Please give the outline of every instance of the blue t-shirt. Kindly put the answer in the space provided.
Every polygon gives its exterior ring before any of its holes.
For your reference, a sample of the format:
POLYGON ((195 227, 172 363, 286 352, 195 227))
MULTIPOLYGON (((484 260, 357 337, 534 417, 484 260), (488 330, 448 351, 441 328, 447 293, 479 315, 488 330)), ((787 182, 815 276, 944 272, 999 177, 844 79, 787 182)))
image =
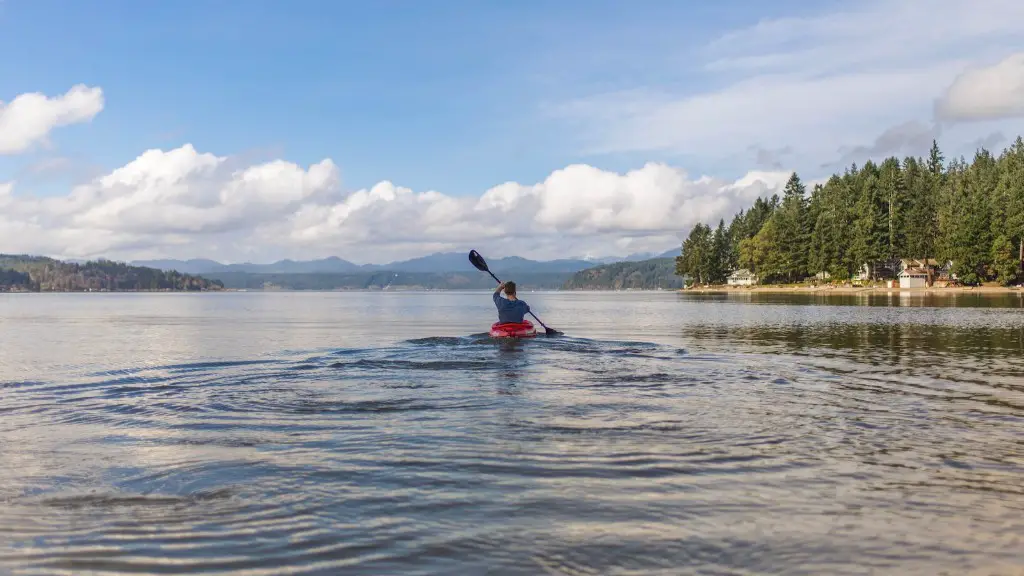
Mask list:
POLYGON ((493 295, 493 299, 498 311, 499 323, 521 323, 526 315, 530 310, 529 306, 522 300, 510 300, 503 297, 496 291, 493 295))

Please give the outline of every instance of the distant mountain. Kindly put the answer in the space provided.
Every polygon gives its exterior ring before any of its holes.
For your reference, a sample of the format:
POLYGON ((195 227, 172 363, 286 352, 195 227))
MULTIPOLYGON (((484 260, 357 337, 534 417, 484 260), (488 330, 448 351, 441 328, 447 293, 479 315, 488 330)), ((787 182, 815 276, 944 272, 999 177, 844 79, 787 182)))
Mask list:
POLYGON ((323 259, 306 261, 296 261, 288 259, 265 265, 253 264, 238 264, 225 266, 226 271, 235 271, 265 273, 340 273, 360 271, 364 267, 334 256, 323 259))
POLYGON ((149 267, 167 271, 176 270, 183 273, 194 274, 206 274, 216 272, 288 273, 335 272, 353 272, 363 269, 360 266, 337 257, 330 257, 325 259, 306 261, 283 260, 269 264, 254 264, 250 263, 224 264, 208 259, 172 260, 155 260, 133 261, 133 265, 149 267))
POLYGON ((402 272, 442 272, 465 271, 473 268, 468 260, 468 253, 438 253, 402 261, 397 261, 384 265, 369 265, 376 269, 391 270, 402 272))
POLYGON ((202 291, 223 289, 223 283, 205 277, 166 271, 105 260, 90 261, 83 263, 62 261, 50 258, 37 256, 0 254, 0 291, 70 292, 93 291, 202 291))
MULTIPOLYGON (((424 289, 439 290, 462 289, 492 289, 495 285, 494 279, 474 269, 460 272, 413 272, 369 271, 350 273, 290 273, 286 274, 231 272, 212 273, 209 277, 223 283, 226 288, 261 290, 398 290, 424 289)), ((572 273, 522 273, 513 276, 521 292, 536 289, 559 289, 572 273)))
POLYGON ((175 270, 181 273, 188 274, 201 274, 224 269, 225 265, 215 261, 207 259, 174 260, 168 259, 163 259, 159 260, 148 260, 132 261, 130 265, 152 268, 165 271, 175 270))
MULTIPOLYGON (((337 257, 306 261, 283 260, 270 264, 254 264, 250 263, 224 264, 209 259, 134 261, 134 265, 150 267, 166 271, 175 270, 182 273, 201 274, 236 272, 266 274, 339 273, 352 273, 382 271, 417 273, 442 273, 471 271, 472 267, 468 260, 468 253, 437 253, 427 256, 381 265, 374 264, 358 265, 337 257)), ((597 263, 580 259, 564 259, 548 261, 538 261, 517 257, 508 257, 487 260, 493 270, 504 274, 533 273, 572 273, 595 265, 597 263)))
POLYGON ((599 266, 579 271, 566 280, 562 287, 567 290, 637 290, 678 289, 683 287, 683 279, 675 274, 675 259, 666 257, 632 262, 618 262, 599 266))
POLYGON ((633 253, 623 257, 610 256, 591 260, 594 264, 609 264, 619 262, 638 262, 652 259, 669 257, 673 258, 681 253, 679 248, 673 248, 661 253, 647 252, 633 253))

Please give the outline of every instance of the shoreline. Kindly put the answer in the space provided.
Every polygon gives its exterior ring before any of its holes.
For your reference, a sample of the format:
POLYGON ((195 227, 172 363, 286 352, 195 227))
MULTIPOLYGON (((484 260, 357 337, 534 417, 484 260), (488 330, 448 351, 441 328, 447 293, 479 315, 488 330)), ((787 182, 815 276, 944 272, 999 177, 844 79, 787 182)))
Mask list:
POLYGON ((836 295, 887 294, 945 295, 968 294, 1024 294, 1024 290, 1020 287, 987 286, 967 287, 943 287, 907 288, 876 286, 856 287, 842 286, 712 286, 704 288, 679 289, 678 293, 709 294, 806 294, 823 295, 832 294, 836 295))

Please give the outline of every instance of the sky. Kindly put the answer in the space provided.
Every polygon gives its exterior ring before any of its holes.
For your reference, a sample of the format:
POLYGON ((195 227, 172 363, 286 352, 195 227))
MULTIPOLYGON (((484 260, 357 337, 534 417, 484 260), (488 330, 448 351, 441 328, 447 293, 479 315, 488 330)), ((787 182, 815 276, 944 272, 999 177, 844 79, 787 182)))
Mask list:
POLYGON ((893 155, 924 155, 935 138, 947 157, 972 156, 981 145, 998 152, 1024 131, 1024 3, 1018 0, 702 1, 450 1, 236 0, 167 2, 42 0, 0 0, 0 175, 0 252, 40 254, 66 258, 211 258, 224 262, 258 262, 338 256, 359 263, 381 263, 443 251, 479 250, 486 255, 539 258, 622 256, 674 248, 695 223, 727 220, 754 200, 780 191, 793 170, 810 184, 850 165, 893 155))

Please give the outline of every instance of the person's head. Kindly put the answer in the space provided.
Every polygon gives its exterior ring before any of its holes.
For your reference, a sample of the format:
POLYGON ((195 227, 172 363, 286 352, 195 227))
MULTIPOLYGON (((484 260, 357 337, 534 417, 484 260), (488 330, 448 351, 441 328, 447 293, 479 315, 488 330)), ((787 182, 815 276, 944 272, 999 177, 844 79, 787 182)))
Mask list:
POLYGON ((516 296, 516 284, 511 281, 505 283, 504 291, 507 296, 516 296))

